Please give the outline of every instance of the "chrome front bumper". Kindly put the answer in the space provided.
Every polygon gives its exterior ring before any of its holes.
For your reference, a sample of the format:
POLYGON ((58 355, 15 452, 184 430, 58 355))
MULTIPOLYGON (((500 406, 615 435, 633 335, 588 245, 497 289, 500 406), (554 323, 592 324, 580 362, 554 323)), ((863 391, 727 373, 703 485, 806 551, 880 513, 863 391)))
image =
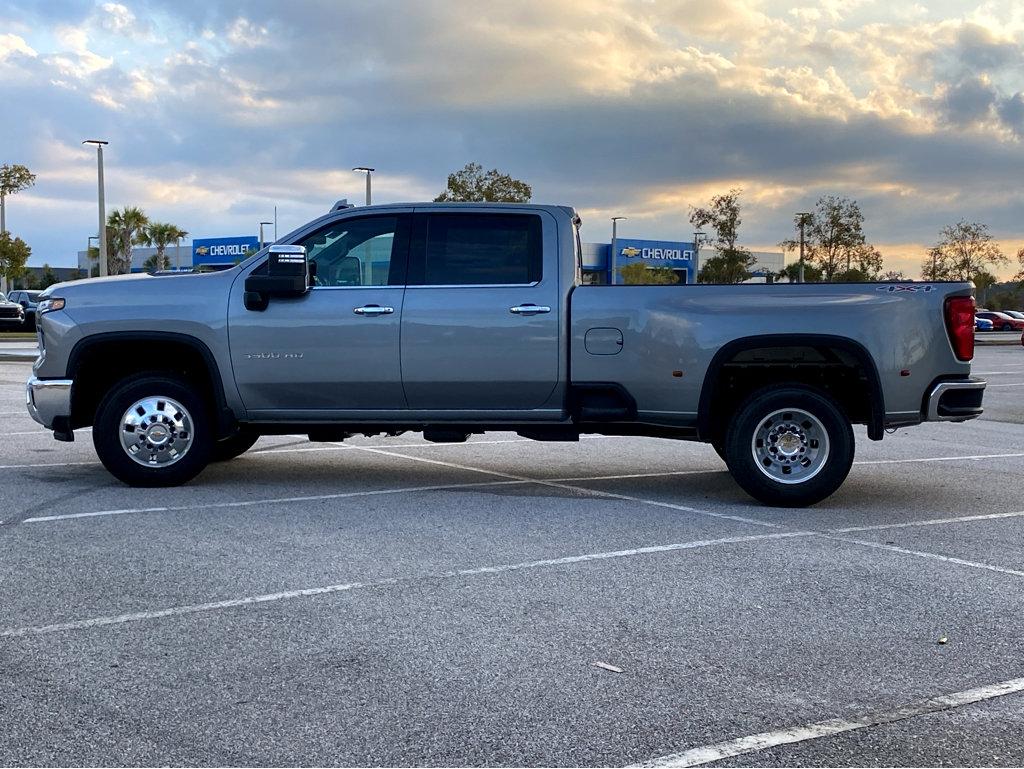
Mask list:
POLYGON ((987 384, 985 380, 971 379, 940 382, 934 386, 928 397, 926 407, 926 421, 952 421, 961 422, 978 417, 983 413, 982 398, 987 384))
POLYGON ((55 421, 62 417, 65 427, 70 416, 71 406, 71 391, 74 380, 60 379, 52 379, 42 380, 32 376, 26 384, 26 401, 28 412, 34 420, 49 429, 53 429, 55 421))

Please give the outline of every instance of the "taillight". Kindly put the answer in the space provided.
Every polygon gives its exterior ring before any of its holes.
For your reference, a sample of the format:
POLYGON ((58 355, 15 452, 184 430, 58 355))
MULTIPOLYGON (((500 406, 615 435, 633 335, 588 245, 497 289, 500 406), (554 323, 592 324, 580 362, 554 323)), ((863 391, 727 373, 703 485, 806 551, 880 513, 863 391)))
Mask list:
POLYGON ((973 297, 965 296, 946 298, 944 310, 946 327, 955 354, 958 360, 969 361, 973 358, 974 352, 975 311, 976 305, 973 297))

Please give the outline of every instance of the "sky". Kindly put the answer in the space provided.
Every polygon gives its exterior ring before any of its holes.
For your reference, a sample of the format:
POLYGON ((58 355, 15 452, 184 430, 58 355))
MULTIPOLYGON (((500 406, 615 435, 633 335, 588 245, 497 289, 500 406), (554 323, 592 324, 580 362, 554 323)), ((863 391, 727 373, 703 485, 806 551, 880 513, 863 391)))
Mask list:
POLYGON ((251 234, 277 210, 281 234, 325 212, 340 197, 361 203, 365 182, 352 166, 374 166, 374 203, 430 200, 444 189, 447 174, 473 160, 531 183, 535 202, 574 205, 584 218, 584 240, 608 241, 611 216, 625 216, 620 237, 691 240, 690 209, 731 188, 742 188, 741 244, 766 249, 793 235, 793 216, 827 193, 855 198, 865 214, 865 234, 886 256, 886 266, 917 278, 921 261, 943 226, 964 219, 987 223, 1009 257, 1024 245, 1024 4, 1018 0, 909 2, 833 0, 804 4, 742 0, 379 0, 197 0, 100 2, 71 0, 6 1, 0 9, 0 163, 24 163, 39 176, 35 187, 8 199, 7 228, 33 246, 32 264, 70 265, 96 229, 96 153, 81 140, 105 138, 107 208, 138 204, 155 220, 172 222, 198 237, 251 234))

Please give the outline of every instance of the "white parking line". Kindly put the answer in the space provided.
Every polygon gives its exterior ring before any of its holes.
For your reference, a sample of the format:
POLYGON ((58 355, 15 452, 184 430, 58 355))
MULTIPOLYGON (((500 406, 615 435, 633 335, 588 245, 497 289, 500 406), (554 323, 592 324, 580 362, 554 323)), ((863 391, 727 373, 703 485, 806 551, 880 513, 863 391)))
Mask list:
POLYGON ((986 385, 990 388, 1007 387, 1019 387, 1024 386, 1024 382, 1017 383, 1010 383, 990 384, 986 385))
POLYGON ((919 557, 989 571, 1020 577, 1024 577, 1024 571, 1007 568, 981 562, 971 561, 954 557, 945 556, 935 553, 908 549, 892 545, 849 537, 820 534, 824 537, 833 540, 919 557))
POLYGON ((936 525, 984 520, 993 520, 1024 516, 1024 511, 964 516, 921 520, 889 524, 882 524, 865 526, 830 529, 829 533, 851 533, 911 527, 936 525))
POLYGON ((781 528, 779 524, 767 522, 762 520, 710 511, 683 505, 639 498, 634 496, 580 487, 553 480, 524 477, 471 466, 407 455, 376 448, 354 447, 365 451, 462 470, 489 474, 525 482, 568 490, 590 496, 628 501, 693 513, 705 516, 773 528, 781 528))
POLYGON ((898 722, 921 715, 940 712, 1024 691, 1024 678, 1017 678, 911 703, 881 713, 867 714, 850 719, 839 718, 757 734, 695 748, 651 760, 634 766, 654 768, 698 766, 723 759, 757 752, 773 747, 814 740, 856 730, 898 722))
POLYGON ((853 465, 878 465, 891 464, 914 463, 942 462, 947 461, 975 461, 987 459, 1024 457, 1024 452, 952 456, 879 460, 873 460, 855 461, 853 465))
POLYGON ((99 463, 95 461, 83 462, 38 463, 24 464, 0 465, 0 470, 13 469, 22 469, 45 468, 56 467, 75 466, 98 465, 99 463))
POLYGON ((522 562, 470 568, 406 578, 392 578, 363 582, 354 582, 251 596, 214 602, 186 605, 151 611, 143 611, 40 626, 19 627, 0 630, 0 637, 14 637, 45 634, 198 613, 307 597, 326 595, 358 589, 416 583, 436 579, 475 576, 601 560, 615 559, 763 540, 770 540, 809 536, 814 533, 807 531, 772 533, 685 542, 522 562))
POLYGON ((166 506, 159 506, 140 508, 116 509, 35 517, 23 519, 21 523, 34 523, 131 514, 174 512, 181 512, 211 509, 241 508, 258 505, 287 504, 405 493, 518 484, 523 481, 492 481, 490 482, 429 485, 315 495, 204 503, 192 505, 166 506))

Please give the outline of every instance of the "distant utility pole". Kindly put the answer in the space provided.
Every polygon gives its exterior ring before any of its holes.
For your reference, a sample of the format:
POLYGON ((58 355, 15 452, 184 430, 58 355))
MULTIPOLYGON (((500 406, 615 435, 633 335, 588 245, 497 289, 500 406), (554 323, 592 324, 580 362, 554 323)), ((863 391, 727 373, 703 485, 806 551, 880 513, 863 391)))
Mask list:
POLYGON ((98 216, 99 220, 98 235, 98 256, 99 276, 104 277, 108 275, 108 249, 106 229, 105 200, 104 181, 103 147, 109 143, 104 140, 93 139, 84 141, 81 143, 95 145, 97 150, 98 178, 98 216))
POLYGON ((617 222, 620 220, 627 220, 626 216, 615 216, 611 218, 612 224, 612 232, 610 262, 610 267, 611 273, 609 283, 614 286, 617 282, 617 222))
POLYGON ((805 274, 804 270, 805 262, 805 227, 807 220, 811 215, 810 212, 797 212, 797 219, 800 232, 800 243, 799 264, 798 283, 805 283, 805 274))
POLYGON ((698 230, 694 232, 694 278, 696 282, 700 267, 699 258, 699 254, 701 242, 701 238, 706 234, 702 231, 698 230))
POLYGON ((364 172, 366 175, 366 182, 365 205, 370 206, 372 201, 371 190, 371 175, 375 170, 374 168, 366 167, 354 167, 352 171, 364 172))

